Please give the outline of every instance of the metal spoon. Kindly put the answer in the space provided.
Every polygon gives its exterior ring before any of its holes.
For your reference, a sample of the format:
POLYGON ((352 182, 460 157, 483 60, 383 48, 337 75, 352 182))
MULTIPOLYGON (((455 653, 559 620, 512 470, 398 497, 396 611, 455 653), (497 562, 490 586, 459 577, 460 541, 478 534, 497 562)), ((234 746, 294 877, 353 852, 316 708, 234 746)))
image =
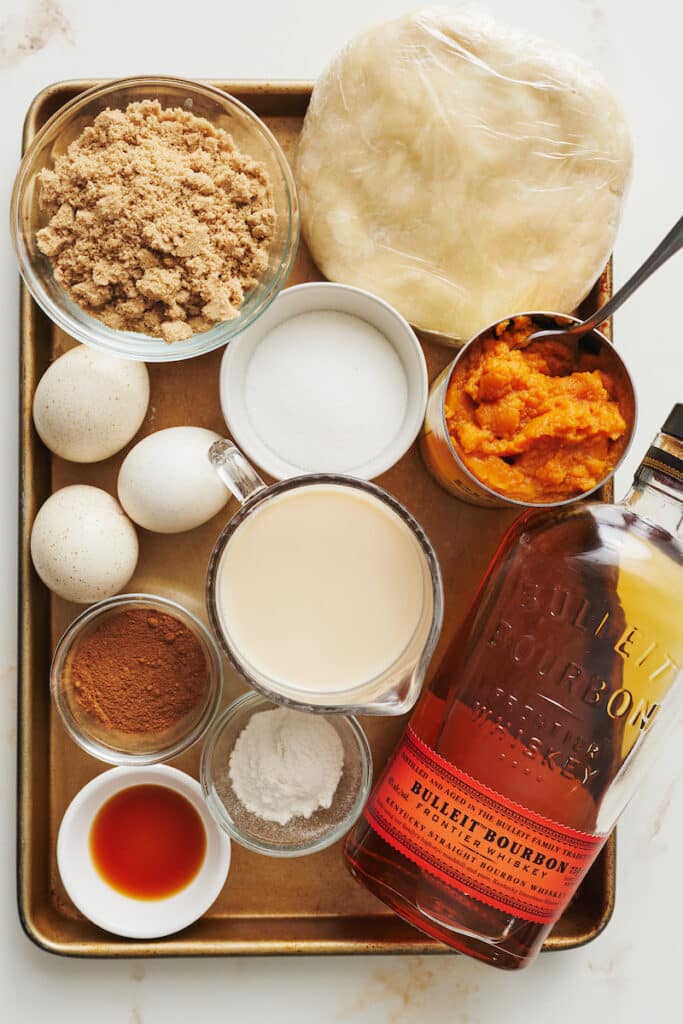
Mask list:
POLYGON ((682 216, 671 230, 643 264, 631 277, 605 304, 586 320, 558 329, 536 331, 525 340, 523 347, 542 339, 550 338, 559 339, 580 337, 596 328, 605 321, 662 265, 683 246, 683 218, 682 216))

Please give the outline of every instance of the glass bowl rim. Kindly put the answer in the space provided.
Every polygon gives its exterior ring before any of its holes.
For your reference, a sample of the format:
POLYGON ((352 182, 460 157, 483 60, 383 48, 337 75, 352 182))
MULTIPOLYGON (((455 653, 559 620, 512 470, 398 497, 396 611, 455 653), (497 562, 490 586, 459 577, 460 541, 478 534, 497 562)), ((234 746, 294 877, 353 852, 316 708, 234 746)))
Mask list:
POLYGON ((75 743, 97 760, 116 766, 142 767, 166 762, 186 751, 204 736, 215 718, 223 693, 223 667, 219 649, 209 629, 185 606, 169 598, 149 593, 136 592, 115 595, 88 606, 66 628, 57 642, 51 661, 49 679, 51 697, 66 732, 75 743), (127 606, 137 607, 147 604, 187 621, 207 654, 208 670, 208 684, 205 705, 200 717, 191 730, 167 746, 153 751, 138 753, 129 753, 109 746, 83 731, 74 720, 63 697, 62 688, 63 671, 66 659, 85 627, 110 610, 127 606))
POLYGON ((149 362, 171 362, 195 357, 222 347, 258 319, 280 292, 293 266, 300 235, 300 207, 296 182, 291 166, 279 142, 261 118, 244 103, 210 83, 171 76, 150 75, 108 79, 77 94, 53 114, 32 139, 22 156, 12 190, 10 205, 10 235, 20 274, 33 299, 53 323, 77 341, 121 358, 149 362), (27 248, 21 224, 21 209, 25 192, 32 179, 30 169, 31 161, 51 132, 58 133, 77 111, 92 100, 128 88, 172 86, 191 94, 202 95, 240 112, 267 144, 280 171, 286 197, 287 229, 279 264, 263 295, 244 316, 221 322, 185 341, 171 344, 144 334, 110 328, 77 307, 64 291, 62 302, 55 302, 44 288, 27 248), (84 317, 83 323, 69 311, 69 304, 84 317))
POLYGON ((281 706, 257 691, 249 690, 230 703, 214 720, 204 739, 200 761, 200 782, 205 799, 211 813, 219 826, 237 843, 253 852, 273 857, 284 858, 303 856, 326 849, 344 836, 353 826, 358 819, 369 796, 373 779, 373 759, 368 739, 362 727, 355 716, 334 714, 326 716, 337 721, 344 720, 350 729, 359 755, 360 781, 357 794, 347 815, 315 840, 285 847, 263 840, 257 840, 240 829, 233 820, 222 801, 214 792, 214 775, 212 762, 216 747, 227 725, 246 711, 250 711, 249 718, 258 710, 276 709, 281 706))

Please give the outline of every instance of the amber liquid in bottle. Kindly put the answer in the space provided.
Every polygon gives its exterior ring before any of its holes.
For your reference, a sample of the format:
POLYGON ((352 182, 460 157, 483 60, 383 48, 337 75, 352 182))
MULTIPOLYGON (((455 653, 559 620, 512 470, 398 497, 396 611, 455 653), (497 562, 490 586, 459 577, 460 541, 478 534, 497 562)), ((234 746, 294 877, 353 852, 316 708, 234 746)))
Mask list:
MULTIPOLYGON (((683 560, 679 532, 682 512, 680 482, 643 467, 626 501, 618 505, 586 504, 522 515, 504 537, 465 621, 411 719, 410 727, 423 743, 442 758, 505 799, 561 825, 605 840, 632 792, 640 769, 649 759, 681 693, 671 688, 683 659, 683 560)), ((405 919, 433 937, 486 962, 508 969, 522 967, 533 959, 554 922, 540 924, 494 906, 459 887, 444 883, 379 835, 365 816, 349 836, 345 853, 352 873, 405 919)), ((683 470, 683 444, 669 441, 680 457, 683 470)), ((370 808, 386 777, 385 773, 370 799, 370 808)), ((510 851, 495 851, 502 862, 510 851)))

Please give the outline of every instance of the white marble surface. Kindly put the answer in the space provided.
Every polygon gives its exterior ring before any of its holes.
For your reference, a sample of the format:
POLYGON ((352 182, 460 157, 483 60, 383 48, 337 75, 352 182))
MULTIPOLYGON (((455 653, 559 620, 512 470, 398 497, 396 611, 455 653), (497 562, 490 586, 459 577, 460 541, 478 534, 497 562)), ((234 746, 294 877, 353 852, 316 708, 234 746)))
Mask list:
MULTIPOLYGON (((680 920, 683 915, 680 860, 683 837, 683 763, 680 758, 681 728, 627 812, 620 827, 617 910, 605 934, 584 949, 543 957, 531 971, 511 977, 456 957, 287 959, 104 963, 56 959, 34 948, 19 929, 14 897, 15 683, 15 501, 17 400, 17 275, 7 235, 0 251, 0 290, 3 330, 0 346, 0 571, 3 582, 0 627, 0 1015, 9 1022, 43 1022, 79 1024, 201 1024, 214 1020, 409 1024, 420 1021, 529 1023, 611 1020, 615 1024, 635 1024, 646 1019, 680 1020, 680 920)), ((419 1, 349 0, 336 4, 310 0, 232 2, 155 0, 2 0, 0 7, 0 85, 3 144, 0 148, 0 185, 4 220, 18 159, 21 124, 29 102, 40 87, 59 79, 157 72, 192 77, 313 78, 341 43, 367 24, 417 6, 419 1)), ((562 42, 601 65, 620 97, 633 128, 636 147, 636 172, 614 258, 616 281, 623 280, 681 213, 680 186, 683 146, 680 127, 682 7, 671 0, 563 0, 489 0, 488 8, 515 23, 562 42)), ((640 425, 627 467, 631 470, 675 398, 682 399, 683 349, 680 327, 674 327, 683 265, 679 256, 616 317, 617 342, 635 372, 641 397, 640 425)), ((625 490, 629 472, 621 471, 617 490, 625 490)))

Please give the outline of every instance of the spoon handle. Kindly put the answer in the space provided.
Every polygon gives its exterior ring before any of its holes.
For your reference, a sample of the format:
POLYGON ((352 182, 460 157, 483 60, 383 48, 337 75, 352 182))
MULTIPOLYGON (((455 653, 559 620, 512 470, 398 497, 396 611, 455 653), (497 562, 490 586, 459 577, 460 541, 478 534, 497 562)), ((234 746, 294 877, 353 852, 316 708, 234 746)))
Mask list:
POLYGON ((639 287, 649 277, 683 246, 683 217, 681 217, 652 253, 627 281, 605 304, 586 320, 578 324, 563 329, 562 333, 569 335, 581 335, 597 327, 611 316, 639 287))

